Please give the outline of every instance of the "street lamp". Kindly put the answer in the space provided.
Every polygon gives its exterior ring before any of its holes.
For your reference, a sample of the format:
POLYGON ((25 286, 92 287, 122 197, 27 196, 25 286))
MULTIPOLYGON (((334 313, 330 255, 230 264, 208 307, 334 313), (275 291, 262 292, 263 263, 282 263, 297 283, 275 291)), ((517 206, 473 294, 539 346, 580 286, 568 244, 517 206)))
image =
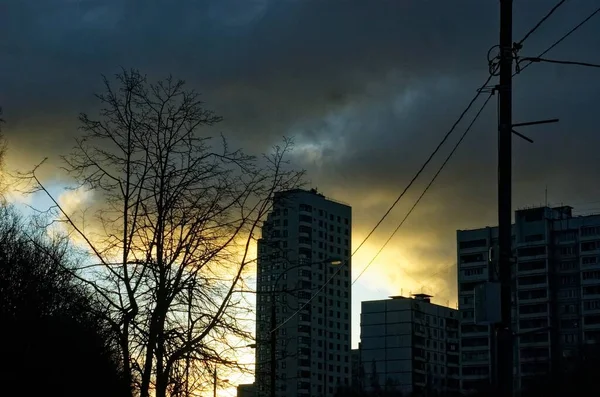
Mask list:
POLYGON ((322 261, 311 263, 300 263, 290 267, 280 273, 271 287, 270 294, 271 311, 270 318, 270 396, 275 397, 276 371, 276 356, 277 334, 276 309, 275 297, 276 287, 283 276, 285 274, 292 270, 302 267, 304 267, 322 263, 335 266, 343 264, 342 260, 330 258, 322 261))
MULTIPOLYGON (((213 393, 214 397, 216 397, 217 393, 217 386, 218 382, 217 371, 217 363, 215 363, 213 374, 213 393)), ((245 346, 241 346, 237 347, 237 346, 230 347, 221 352, 221 354, 222 354, 230 350, 234 350, 240 348, 256 348, 256 344, 254 343, 255 344, 250 344, 245 346)), ((221 381, 225 383, 227 383, 231 382, 227 379, 225 379, 221 381)))

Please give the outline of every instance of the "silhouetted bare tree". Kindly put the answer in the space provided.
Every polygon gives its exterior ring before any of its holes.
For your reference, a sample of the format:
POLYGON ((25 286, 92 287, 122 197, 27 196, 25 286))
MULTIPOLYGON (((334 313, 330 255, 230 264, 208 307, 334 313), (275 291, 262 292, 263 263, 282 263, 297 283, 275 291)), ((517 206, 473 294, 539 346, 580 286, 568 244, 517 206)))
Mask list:
POLYGON ((230 149, 225 139, 215 141, 199 135, 199 129, 217 124, 222 119, 204 107, 198 93, 185 89, 184 82, 170 78, 150 84, 145 77, 133 69, 116 75, 117 86, 104 78, 105 92, 96 96, 103 106, 97 119, 82 113, 80 117, 82 135, 70 155, 64 157, 66 170, 84 187, 93 191, 99 206, 91 219, 80 222, 53 198, 34 170, 30 177, 37 190, 45 192, 54 201, 56 214, 66 222, 75 236, 84 240, 96 260, 84 279, 106 303, 114 327, 119 328, 121 353, 129 379, 143 397, 181 395, 186 379, 211 385, 214 365, 235 366, 235 355, 223 353, 223 344, 232 338, 249 338, 250 334, 238 320, 250 308, 235 291, 243 282, 244 271, 254 259, 250 253, 255 233, 269 209, 273 192, 297 187, 303 173, 286 169, 285 157, 290 149, 289 140, 269 154, 258 158, 230 149))
POLYGON ((123 376, 113 332, 103 319, 95 315, 94 302, 88 290, 81 285, 66 268, 72 267, 71 249, 66 240, 61 238, 51 239, 41 230, 28 226, 13 209, 2 205, 0 209, 0 380, 4 394, 25 396, 58 395, 67 397, 83 395, 97 397, 130 395, 129 387, 123 376))
MULTIPOLYGON (((2 116, 3 114, 2 107, 0 107, 0 172, 4 172, 4 165, 5 155, 7 148, 6 140, 2 132, 2 127, 5 122, 2 116)), ((0 193, 5 193, 5 187, 6 182, 5 181, 4 174, 2 174, 0 178, 0 193)), ((4 202, 4 198, 0 198, 0 201, 4 202)))

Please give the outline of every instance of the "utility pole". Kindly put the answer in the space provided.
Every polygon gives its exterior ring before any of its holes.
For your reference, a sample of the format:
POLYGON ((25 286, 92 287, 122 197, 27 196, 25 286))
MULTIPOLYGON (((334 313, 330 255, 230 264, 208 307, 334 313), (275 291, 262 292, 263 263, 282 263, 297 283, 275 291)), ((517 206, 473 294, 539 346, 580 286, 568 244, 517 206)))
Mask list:
POLYGON ((217 397, 217 366, 215 363, 215 366, 213 376, 213 386, 214 384, 213 391, 213 396, 216 397, 217 397))
POLYGON ((271 324, 270 329, 270 391, 270 397, 275 397, 276 393, 276 345, 277 347, 276 338, 277 329, 276 316, 276 312, 275 295, 272 291, 270 295, 271 307, 271 316, 270 320, 271 324))
POLYGON ((512 79, 513 52, 512 31, 512 0, 500 0, 500 79, 498 88, 499 96, 498 145, 498 176, 499 274, 501 289, 500 297, 501 311, 501 321, 497 329, 497 357, 496 361, 497 383, 496 387, 502 397, 512 397, 513 389, 513 344, 511 312, 512 308, 511 286, 512 282, 512 207, 511 203, 512 189, 512 79))
POLYGON ((323 290, 324 292, 323 296, 324 320, 324 329, 325 339, 324 343, 323 366, 323 392, 322 396, 325 397, 327 396, 328 374, 328 343, 329 339, 328 330, 329 330, 328 323, 328 301, 327 303, 328 296, 327 291, 329 287, 326 286, 323 290))

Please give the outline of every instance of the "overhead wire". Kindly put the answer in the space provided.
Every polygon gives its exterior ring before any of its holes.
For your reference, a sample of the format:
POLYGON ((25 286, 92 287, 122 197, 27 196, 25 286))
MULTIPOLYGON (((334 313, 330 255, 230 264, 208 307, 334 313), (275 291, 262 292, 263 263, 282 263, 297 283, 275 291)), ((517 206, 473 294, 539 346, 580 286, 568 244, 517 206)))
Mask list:
MULTIPOLYGON (((595 10, 578 24, 571 29, 552 44, 545 50, 538 55, 537 58, 541 58, 567 38, 583 26, 590 20, 600 12, 600 7, 595 10)), ((522 67, 518 67, 516 72, 514 73, 515 75, 521 72, 531 65, 531 64, 535 62, 529 61, 529 63, 522 67)))
POLYGON ((447 156, 445 160, 438 169, 415 202, 398 225, 375 255, 363 269, 352 283, 354 285, 378 257, 403 225, 435 181, 452 157, 471 129, 474 124, 475 123, 493 95, 491 92, 490 94, 480 108, 453 148, 447 156))
MULTIPOLYGON (((482 93, 493 76, 491 74, 482 85, 478 88, 477 92, 440 142, 419 169, 415 175, 388 209, 355 250, 350 254, 350 260, 373 234, 395 207, 400 200, 414 183, 451 135, 473 105, 482 93)), ((273 329, 272 328, 271 333, 276 331, 296 316, 318 296, 341 271, 343 267, 349 263, 349 259, 341 265, 338 268, 325 282, 303 305, 273 329)))
POLYGON ((560 0, 537 24, 533 26, 517 44, 517 46, 521 46, 525 40, 526 41, 545 21, 556 11, 556 10, 566 2, 566 0, 560 0))
POLYGON ((480 88, 464 110, 440 142, 422 165, 414 176, 396 199, 376 224, 353 252, 351 258, 366 242, 378 228, 395 207, 400 200, 407 192, 441 148, 470 109, 481 93, 481 90, 487 86, 492 77, 493 76, 489 76, 485 83, 480 88))
POLYGON ((572 61, 558 60, 535 57, 531 57, 533 58, 524 58, 521 60, 526 60, 532 62, 530 63, 541 62, 559 64, 573 65, 589 67, 598 68, 600 68, 600 64, 589 63, 585 62, 572 61))
MULTIPOLYGON (((481 108, 463 134, 463 135, 432 179, 406 215, 375 255, 352 283, 353 286, 356 282, 372 264, 392 239, 399 229, 405 222, 444 167, 458 147, 491 98, 492 94, 490 94, 481 108)), ((556 42, 541 54, 535 61, 542 61, 558 63, 566 63, 594 67, 600 67, 599 65, 578 62, 545 60, 540 58, 578 29, 600 11, 600 7, 556 42)), ((524 42, 546 22, 567 0, 561 0, 550 9, 542 19, 529 30, 519 42, 515 44, 517 48, 520 48, 524 42)), ((491 78, 496 72, 491 69, 499 67, 490 60, 490 76, 479 91, 488 84, 491 78)), ((428 280, 443 272, 448 270, 451 266, 447 266, 430 276, 428 280)), ((470 104, 468 109, 478 97, 477 94, 470 104)), ((417 283, 424 287, 424 283, 417 283)), ((408 277, 416 281, 412 276, 408 277)), ((520 69, 522 70, 530 64, 520 69)))
MULTIPOLYGON (((478 98, 487 86, 494 74, 492 73, 477 91, 476 95, 472 99, 453 125, 414 176, 400 194, 359 245, 351 254, 350 259, 354 256, 379 227, 395 207, 400 200, 406 193, 437 153, 478 98)), ((344 265, 349 263, 346 260, 325 282, 304 304, 270 332, 275 332, 297 315, 319 295, 342 269, 344 265)), ((519 43, 519 46, 536 31, 566 0, 561 0, 527 33, 519 43)), ((583 21, 568 32, 541 54, 537 57, 541 57, 582 26, 600 11, 600 7, 583 21)), ((361 272, 358 278, 351 283, 354 284, 366 269, 361 272)), ((531 62, 519 70, 522 71, 532 63, 531 62)), ((486 100, 486 105, 491 96, 486 100)))

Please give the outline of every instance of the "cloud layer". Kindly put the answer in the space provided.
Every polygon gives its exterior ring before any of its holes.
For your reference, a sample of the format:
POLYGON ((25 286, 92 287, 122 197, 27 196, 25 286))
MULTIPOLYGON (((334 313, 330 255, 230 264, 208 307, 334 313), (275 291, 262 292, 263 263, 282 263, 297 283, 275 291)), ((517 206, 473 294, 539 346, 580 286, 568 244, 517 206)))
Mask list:
MULTIPOLYGON (((355 245, 394 200, 487 76, 486 51, 498 41, 498 2, 475 0, 397 0, 329 1, 293 0, 184 0, 176 2, 129 0, 25 0, 3 2, 0 18, 0 99, 7 121, 6 132, 11 145, 8 167, 29 168, 47 156, 53 161, 68 150, 76 133, 76 115, 81 111, 95 111, 93 93, 101 88, 100 74, 118 73, 119 67, 137 67, 154 79, 172 73, 203 93, 207 104, 226 119, 215 129, 251 151, 264 151, 284 135, 296 137, 295 163, 308 169, 311 183, 326 194, 352 204, 355 218, 355 245)), ((600 162, 597 150, 600 140, 594 111, 600 100, 600 76, 596 70, 537 63, 515 78, 515 121, 559 117, 560 124, 522 130, 536 141, 534 145, 515 139, 514 206, 542 203, 547 185, 549 201, 582 204, 599 200, 600 186, 596 183, 600 162)), ((428 287, 444 301, 454 295, 455 230, 495 224, 496 117, 494 100, 436 183, 378 261, 361 281, 365 286, 395 291, 428 287), (382 272, 390 282, 381 286, 382 272)), ((526 42, 521 55, 533 57, 599 6, 588 1, 567 3, 526 42)), ((593 20, 549 54, 550 58, 600 62, 600 24, 593 20)), ((428 181, 420 179, 363 252, 354 259, 355 273, 361 269, 387 237, 428 181)), ((548 0, 515 1, 515 39, 519 38, 555 4, 548 0)), ((61 178, 57 169, 51 165, 46 170, 48 179, 61 178)), ((432 167, 424 175, 429 178, 435 171, 432 167)))

